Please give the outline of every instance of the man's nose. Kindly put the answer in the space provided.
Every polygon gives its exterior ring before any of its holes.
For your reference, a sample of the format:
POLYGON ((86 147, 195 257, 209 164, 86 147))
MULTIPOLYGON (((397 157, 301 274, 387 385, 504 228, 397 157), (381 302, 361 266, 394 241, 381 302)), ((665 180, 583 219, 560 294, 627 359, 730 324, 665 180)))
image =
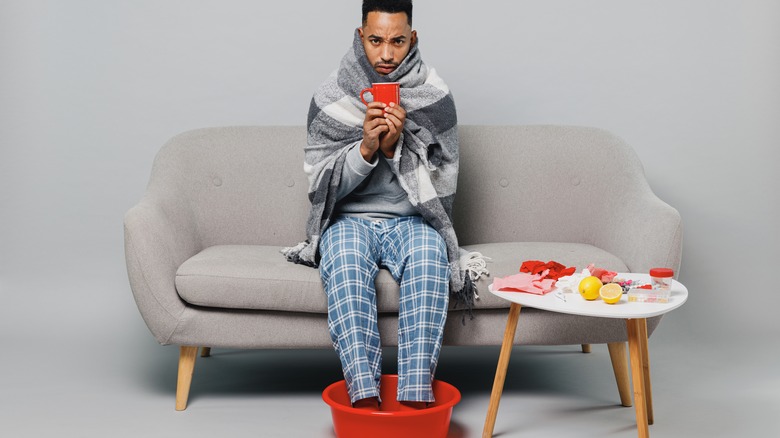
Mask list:
POLYGON ((380 56, 383 61, 388 62, 392 62, 394 58, 393 59, 394 53, 393 48, 391 44, 383 44, 380 56))

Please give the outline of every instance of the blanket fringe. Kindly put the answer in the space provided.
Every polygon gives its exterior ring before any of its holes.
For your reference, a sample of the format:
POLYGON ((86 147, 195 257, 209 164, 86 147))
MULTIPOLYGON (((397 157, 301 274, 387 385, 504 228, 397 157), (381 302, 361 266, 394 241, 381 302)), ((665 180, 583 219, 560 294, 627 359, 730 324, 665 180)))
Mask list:
MULTIPOLYGON (((479 281, 483 276, 486 277, 490 274, 487 268, 487 262, 491 260, 491 259, 478 252, 467 252, 459 257, 459 263, 462 270, 466 272, 467 277, 473 282, 479 281)), ((477 301, 480 299, 476 287, 474 287, 474 297, 477 301)))
POLYGON ((317 268, 317 265, 311 252, 312 246, 310 241, 306 240, 292 247, 283 247, 280 251, 286 258, 290 262, 317 268))
POLYGON ((455 299, 455 304, 454 309, 457 309, 460 303, 465 305, 462 316, 462 325, 466 326, 466 316, 468 315, 470 320, 474 320, 473 310, 474 302, 474 298, 476 294, 476 284, 471 279, 471 277, 468 273, 465 275, 463 288, 458 291, 454 292, 453 296, 455 299))
POLYGON ((454 310, 461 304, 465 305, 461 324, 465 325, 466 321, 466 315, 468 315, 470 320, 474 319, 473 311, 474 301, 480 299, 476 284, 481 278, 489 276, 489 272, 487 268, 487 263, 491 259, 478 252, 471 252, 460 248, 459 267, 464 274, 463 287, 459 290, 453 293, 455 300, 454 310))

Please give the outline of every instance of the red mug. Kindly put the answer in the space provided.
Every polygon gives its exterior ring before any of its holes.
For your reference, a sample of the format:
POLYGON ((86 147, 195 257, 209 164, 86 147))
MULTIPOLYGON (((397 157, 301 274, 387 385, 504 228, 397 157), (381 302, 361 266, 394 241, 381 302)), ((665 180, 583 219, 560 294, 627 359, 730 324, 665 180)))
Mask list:
POLYGON ((373 83, 371 88, 363 89, 360 93, 360 98, 365 105, 368 105, 363 95, 368 92, 373 96, 373 101, 378 102, 382 102, 388 105, 395 102, 396 106, 400 101, 400 83, 396 82, 389 82, 385 83, 373 83))

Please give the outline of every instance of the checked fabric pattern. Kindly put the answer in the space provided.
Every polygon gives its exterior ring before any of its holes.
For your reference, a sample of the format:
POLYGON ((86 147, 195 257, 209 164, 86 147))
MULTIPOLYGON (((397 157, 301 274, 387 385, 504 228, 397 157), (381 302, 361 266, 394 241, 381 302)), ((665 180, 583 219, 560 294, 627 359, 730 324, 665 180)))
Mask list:
POLYGON ((381 266, 387 269, 400 286, 398 356, 398 401, 433 402, 434 398, 431 386, 441 346, 448 305, 450 268, 445 241, 424 219, 415 216, 373 221, 355 217, 340 217, 326 230, 320 243, 321 260, 320 270, 328 301, 328 321, 331 338, 341 361, 347 386, 352 402, 369 397, 379 397, 379 385, 381 374, 381 347, 377 321, 375 278, 381 266))

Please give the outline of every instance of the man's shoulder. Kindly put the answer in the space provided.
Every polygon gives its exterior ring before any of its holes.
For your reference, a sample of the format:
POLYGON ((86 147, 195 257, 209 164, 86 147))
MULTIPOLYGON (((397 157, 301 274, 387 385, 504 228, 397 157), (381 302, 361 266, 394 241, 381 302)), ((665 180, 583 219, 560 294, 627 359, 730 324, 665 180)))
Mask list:
POLYGON ((336 84, 337 84, 338 78, 338 71, 334 70, 320 83, 317 89, 318 90, 331 87, 336 84))
POLYGON ((358 98, 358 92, 353 96, 348 94, 339 82, 338 73, 334 72, 318 87, 313 96, 309 114, 309 126, 315 117, 319 116, 321 112, 329 118, 337 121, 347 126, 362 126, 364 115, 363 108, 358 98))
POLYGON ((428 68, 428 72, 424 84, 432 86, 446 93, 449 93, 449 88, 442 78, 438 74, 435 68, 428 68))
POLYGON ((338 81, 338 76, 336 71, 334 71, 322 82, 320 84, 315 91, 313 96, 315 101, 329 101, 329 103, 342 97, 344 93, 339 86, 338 81))

